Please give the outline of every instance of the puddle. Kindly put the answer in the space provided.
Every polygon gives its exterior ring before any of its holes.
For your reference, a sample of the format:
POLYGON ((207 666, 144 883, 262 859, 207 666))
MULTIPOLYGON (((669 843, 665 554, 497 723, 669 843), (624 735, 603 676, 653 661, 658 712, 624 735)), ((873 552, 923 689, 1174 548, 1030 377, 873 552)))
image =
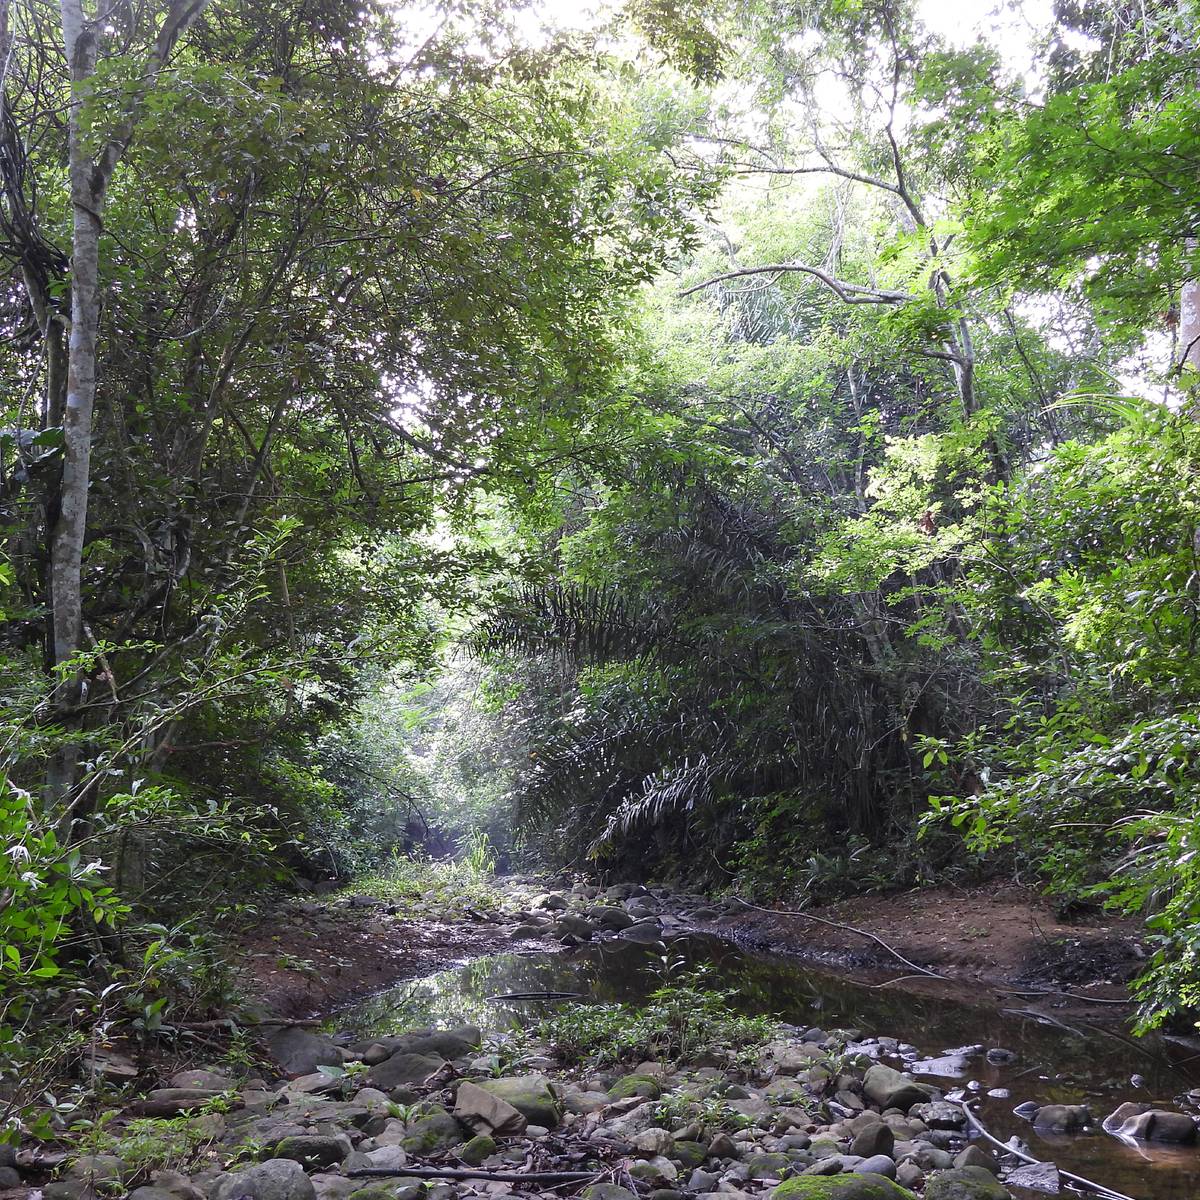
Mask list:
MULTIPOLYGON (((982 1095, 980 1114, 991 1131, 1003 1139, 1017 1133, 1036 1155, 1142 1200, 1196 1200, 1200 1195, 1200 1149, 1143 1148, 1127 1145, 1103 1133, 1071 1137, 1041 1137, 1011 1111, 1023 1101, 1089 1103, 1098 1120, 1126 1099, 1175 1106, 1175 1098, 1197 1082, 1166 1058, 1159 1042, 1136 1040, 1117 1030, 1072 1024, 1072 1029, 1049 1026, 992 1007, 904 992, 903 983, 879 989, 784 957, 746 950, 713 937, 690 936, 672 941, 669 956, 712 966, 712 985, 735 992, 735 1004, 747 1013, 771 1015, 796 1025, 860 1029, 864 1034, 892 1037, 917 1047, 908 1067, 950 1091, 957 1089, 982 1095), (975 1046, 1013 1051, 1013 1062, 992 1065, 975 1046)), ((569 953, 517 952, 483 957, 395 987, 336 1014, 330 1025, 364 1036, 392 1033, 421 1024, 467 1022, 495 1030, 533 1023, 565 1003, 639 1002, 663 980, 662 956, 649 948, 610 939, 569 953), (549 1002, 502 998, 531 992, 579 992, 582 1000, 549 1002)))

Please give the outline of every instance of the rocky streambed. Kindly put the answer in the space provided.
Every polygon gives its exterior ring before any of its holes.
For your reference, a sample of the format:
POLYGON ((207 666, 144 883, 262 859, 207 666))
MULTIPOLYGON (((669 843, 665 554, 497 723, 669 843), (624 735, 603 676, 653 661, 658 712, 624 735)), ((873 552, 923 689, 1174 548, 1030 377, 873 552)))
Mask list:
POLYGON ((1200 1195, 1200 1171, 1185 1079, 1154 1063, 1144 1048, 1074 1030, 837 978, 692 932, 698 924, 721 924, 721 909, 624 884, 611 890, 520 891, 499 910, 463 914, 493 928, 510 949, 406 982, 335 1014, 324 1033, 282 1024, 262 1032, 276 1072, 238 1079, 219 1063, 176 1076, 138 1100, 124 1116, 158 1115, 195 1129, 201 1149, 182 1170, 104 1152, 75 1158, 42 1192, 43 1200, 79 1200, 129 1193, 133 1200, 455 1200, 502 1195, 593 1200, 908 1200, 986 1200, 1050 1194, 1071 1184, 1054 1166, 1029 1164, 1028 1157, 1052 1160, 1140 1200, 1179 1200, 1200 1195), (712 986, 731 991, 742 1010, 782 1017, 771 1040, 748 1054, 708 1045, 690 1062, 630 1061, 599 1069, 565 1060, 552 1035, 515 1042, 509 1035, 572 1003, 639 1001, 663 982, 665 963, 707 962, 712 986), (1005 1145, 992 1145, 973 1123, 968 1104, 1005 1145))

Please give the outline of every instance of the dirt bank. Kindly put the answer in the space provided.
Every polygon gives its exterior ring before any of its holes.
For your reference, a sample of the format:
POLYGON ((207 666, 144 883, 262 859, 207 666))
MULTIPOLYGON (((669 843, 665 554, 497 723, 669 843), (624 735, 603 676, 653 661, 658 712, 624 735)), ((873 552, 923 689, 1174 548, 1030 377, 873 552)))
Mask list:
POLYGON ((266 1015, 292 1019, 318 1017, 407 977, 430 973, 502 946, 507 939, 494 925, 468 917, 408 918, 380 908, 349 907, 343 900, 290 906, 265 916, 256 927, 240 935, 237 948, 242 986, 266 1015))
POLYGON ((1121 1020, 1129 1014, 1127 1005, 1093 1001, 1128 1000, 1127 983, 1142 970, 1146 955, 1139 922, 1094 913, 1067 920, 1058 918, 1049 904, 1035 892, 1015 885, 989 885, 969 889, 933 888, 886 896, 863 896, 811 910, 813 919, 747 909, 718 923, 717 928, 748 945, 794 955, 827 966, 883 978, 905 976, 905 989, 935 991, 969 989, 977 1002, 982 985, 1006 1006, 1121 1020), (897 955, 948 977, 950 984, 921 978, 902 963, 897 955), (875 935, 898 953, 893 953, 847 926, 875 935))

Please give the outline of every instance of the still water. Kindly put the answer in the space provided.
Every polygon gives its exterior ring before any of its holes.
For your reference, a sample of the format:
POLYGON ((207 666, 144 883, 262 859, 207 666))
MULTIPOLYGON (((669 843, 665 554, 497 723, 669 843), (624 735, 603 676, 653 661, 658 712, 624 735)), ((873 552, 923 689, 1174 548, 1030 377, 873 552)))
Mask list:
MULTIPOLYGON (((1040 1137, 1011 1110, 1023 1101, 1089 1103, 1098 1119, 1126 1099, 1173 1106, 1200 1078, 1183 1063, 1168 1061, 1160 1042, 1133 1040, 1118 1029, 1089 1027, 1073 1021, 1071 1030, 1045 1025, 1030 1018, 998 1011, 995 1007, 904 992, 904 982, 881 988, 798 963, 795 959, 743 949, 715 938, 694 936, 673 940, 670 957, 711 966, 711 986, 732 991, 735 1004, 747 1013, 770 1015, 802 1027, 857 1028, 867 1035, 890 1036, 918 1047, 923 1058, 908 1068, 951 1092, 961 1090, 984 1095, 979 1114, 992 1132, 1003 1139, 1018 1133, 1035 1155, 1142 1200, 1200 1200, 1200 1150, 1130 1146, 1104 1133, 1065 1137, 1040 1137), (1014 1051, 1013 1063, 989 1065, 980 1053, 963 1058, 946 1052, 977 1044, 1014 1051), (1006 1097, 985 1096, 996 1088, 1009 1091, 1006 1097)), ((423 1024, 467 1022, 494 1030, 536 1023, 563 1003, 638 1002, 662 982, 662 953, 611 939, 567 953, 537 951, 486 956, 419 979, 407 981, 337 1014, 330 1024, 366 1036, 392 1033, 423 1024), (579 992, 581 999, 554 1003, 496 998, 531 992, 579 992)))

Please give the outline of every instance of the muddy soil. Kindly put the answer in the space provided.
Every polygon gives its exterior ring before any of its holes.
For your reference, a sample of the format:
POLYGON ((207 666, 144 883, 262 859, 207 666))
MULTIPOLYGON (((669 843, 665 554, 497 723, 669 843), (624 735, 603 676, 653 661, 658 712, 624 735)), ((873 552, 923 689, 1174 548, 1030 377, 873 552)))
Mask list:
POLYGON ((409 919, 380 908, 347 907, 344 901, 331 900, 321 904, 302 904, 265 915, 261 922, 238 939, 237 951, 243 988, 266 1016, 294 1019, 314 1018, 408 977, 425 974, 498 948, 508 941, 494 925, 465 917, 409 919))
POLYGON ((838 923, 835 927, 800 915, 784 915, 748 909, 720 922, 716 927, 747 945, 795 955, 806 960, 838 968, 905 976, 906 990, 945 991, 947 984, 915 977, 897 955, 944 975, 957 988, 990 988, 998 1002, 1014 1007, 1050 1008, 1057 1013, 1085 1013, 1093 1019, 1125 1020, 1130 1006, 1104 1002, 1128 1000, 1127 984, 1143 969, 1147 951, 1141 941, 1142 928, 1138 922, 1093 912, 1063 919, 1037 893, 1015 885, 989 885, 968 889, 934 888, 887 896, 863 896, 811 910, 813 917, 838 923), (893 952, 844 926, 875 934, 898 953, 893 952))

